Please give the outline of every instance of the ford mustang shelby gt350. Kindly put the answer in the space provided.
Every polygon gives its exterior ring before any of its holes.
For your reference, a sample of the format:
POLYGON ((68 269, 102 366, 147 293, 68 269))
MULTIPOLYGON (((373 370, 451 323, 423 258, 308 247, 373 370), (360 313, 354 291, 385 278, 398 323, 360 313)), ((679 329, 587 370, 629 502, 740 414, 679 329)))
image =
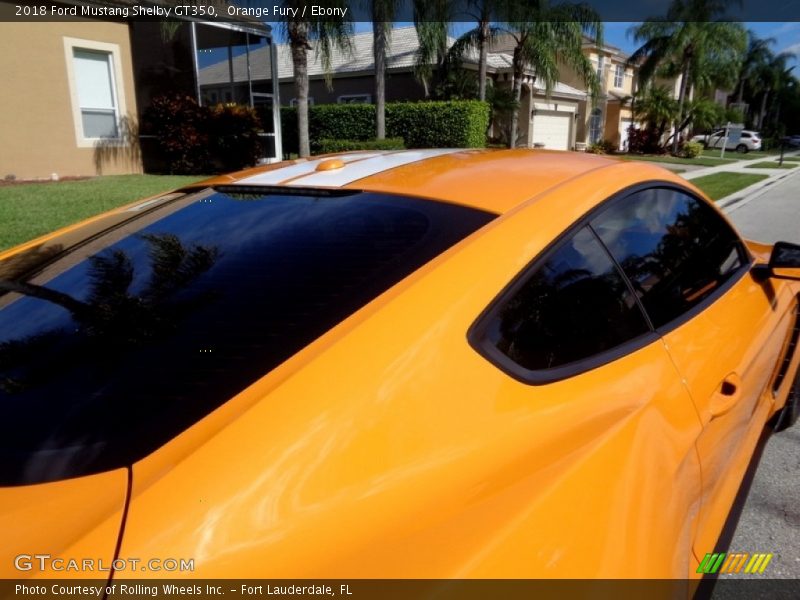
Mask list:
POLYGON ((343 154, 267 166, 216 178, 104 214, 0 254, 0 571, 6 576, 89 576, 97 564, 115 564, 114 577, 186 576, 209 578, 694 577, 699 558, 713 550, 765 425, 771 418, 784 428, 798 418, 798 246, 743 241, 722 213, 695 186, 661 168, 581 154, 540 151, 428 150, 343 154), (192 573, 130 567, 166 558, 191 560, 192 573), (65 561, 87 559, 79 573, 64 573, 65 561))

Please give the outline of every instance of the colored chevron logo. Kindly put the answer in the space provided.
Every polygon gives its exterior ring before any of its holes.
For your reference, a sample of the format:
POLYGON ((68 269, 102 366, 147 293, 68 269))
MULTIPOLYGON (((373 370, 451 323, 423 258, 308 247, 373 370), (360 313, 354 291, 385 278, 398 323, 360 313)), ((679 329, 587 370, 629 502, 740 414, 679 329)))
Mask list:
POLYGON ((767 566, 773 557, 773 553, 726 553, 707 553, 696 570, 697 573, 710 574, 732 574, 736 573, 755 574, 763 574, 767 566))

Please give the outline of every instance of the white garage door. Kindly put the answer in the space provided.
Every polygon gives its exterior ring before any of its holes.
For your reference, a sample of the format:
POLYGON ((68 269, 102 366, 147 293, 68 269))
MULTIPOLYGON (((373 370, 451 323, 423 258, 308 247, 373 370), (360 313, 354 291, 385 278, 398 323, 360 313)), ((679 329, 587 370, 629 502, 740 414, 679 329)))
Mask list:
POLYGON ((629 128, 632 123, 632 119, 622 119, 620 123, 620 144, 619 149, 627 152, 628 144, 628 140, 629 128))
POLYGON ((573 117, 572 113, 538 112, 533 118, 533 144, 544 144, 545 149, 565 150, 569 150, 570 132, 570 121, 573 117))

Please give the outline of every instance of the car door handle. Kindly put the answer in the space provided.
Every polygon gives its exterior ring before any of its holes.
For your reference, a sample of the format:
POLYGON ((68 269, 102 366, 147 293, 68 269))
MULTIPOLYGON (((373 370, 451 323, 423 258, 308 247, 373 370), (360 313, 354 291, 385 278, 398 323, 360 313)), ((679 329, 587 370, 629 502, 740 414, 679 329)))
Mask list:
POLYGON ((736 373, 732 373, 725 377, 713 395, 710 405, 711 418, 722 416, 731 410, 736 404, 741 396, 741 381, 739 377, 736 373))

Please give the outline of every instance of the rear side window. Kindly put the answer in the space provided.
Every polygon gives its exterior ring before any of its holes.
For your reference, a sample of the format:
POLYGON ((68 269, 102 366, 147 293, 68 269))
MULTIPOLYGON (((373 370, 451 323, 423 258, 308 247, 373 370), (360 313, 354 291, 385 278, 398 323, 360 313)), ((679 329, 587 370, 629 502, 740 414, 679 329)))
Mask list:
POLYGON ((591 225, 630 280, 655 328, 661 327, 692 309, 722 286, 746 261, 741 240, 728 224, 707 204, 679 190, 664 188, 653 188, 633 194, 614 203, 591 221, 591 225))
POLYGON ((299 190, 266 194, 227 189, 178 200, 103 237, 89 257, 65 256, 48 279, 14 283, 23 293, 0 295, 0 485, 39 482, 82 475, 132 463, 152 451, 226 401, 415 270, 494 218, 492 214, 459 206, 410 198, 359 192, 329 195, 299 190))
POLYGON ((487 343, 516 364, 529 371, 553 369, 603 353, 650 331, 642 312, 624 279, 590 228, 585 227, 550 252, 525 280, 489 315, 484 336, 487 343))

